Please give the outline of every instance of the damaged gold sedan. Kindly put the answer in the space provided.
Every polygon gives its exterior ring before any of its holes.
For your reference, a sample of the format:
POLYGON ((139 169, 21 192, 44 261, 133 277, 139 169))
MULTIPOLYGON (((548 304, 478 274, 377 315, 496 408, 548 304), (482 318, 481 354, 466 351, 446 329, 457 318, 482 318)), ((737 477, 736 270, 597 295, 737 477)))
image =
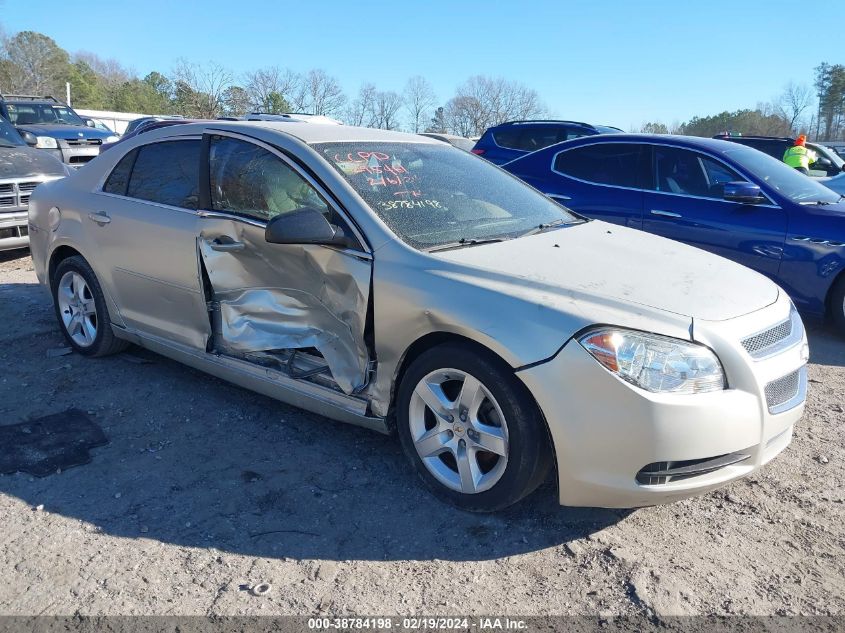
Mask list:
POLYGON ((70 178, 39 186, 30 202, 31 251, 39 279, 53 296, 57 320, 74 351, 90 357, 116 353, 132 342, 242 386, 317 413, 387 433, 397 431, 409 459, 430 488, 443 499, 469 510, 488 511, 512 505, 538 487, 556 464, 561 504, 635 506, 678 499, 709 490, 755 470, 786 447, 803 409, 806 390, 806 336, 788 298, 773 283, 740 266, 698 250, 625 228, 583 219, 485 161, 426 137, 354 127, 297 123, 213 121, 162 128, 136 138, 98 157, 70 178), (749 348, 746 342, 760 339, 766 349, 749 348))

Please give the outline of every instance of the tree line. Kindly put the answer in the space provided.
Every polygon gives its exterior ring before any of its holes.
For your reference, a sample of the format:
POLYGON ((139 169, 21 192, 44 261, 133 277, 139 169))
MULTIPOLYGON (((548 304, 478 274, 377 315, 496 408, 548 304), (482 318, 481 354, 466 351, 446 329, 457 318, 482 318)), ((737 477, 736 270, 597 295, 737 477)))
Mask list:
POLYGON ((296 112, 334 117, 351 124, 392 130, 452 132, 465 136, 478 136, 488 127, 507 120, 537 118, 548 114, 537 92, 516 82, 484 76, 470 77, 445 104, 439 104, 431 84, 421 76, 410 77, 401 92, 379 89, 374 83, 364 83, 352 98, 346 95, 338 79, 320 68, 301 72, 275 65, 237 75, 218 63, 198 64, 180 58, 169 73, 154 71, 140 78, 116 61, 85 52, 71 54, 46 35, 31 31, 24 31, 0 39, 0 93, 50 95, 63 99, 66 83, 70 83, 72 105, 79 108, 154 114, 173 114, 198 118, 234 117, 257 111, 272 114, 296 112))
MULTIPOLYGON (((254 111, 272 114, 295 112, 323 115, 340 119, 349 124, 393 130, 446 132, 468 137, 479 136, 489 127, 510 120, 548 117, 549 112, 536 91, 516 81, 481 75, 468 78, 445 103, 439 102, 430 83, 422 75, 409 78, 401 91, 383 90, 372 83, 364 83, 351 98, 345 93, 338 79, 320 68, 302 72, 273 65, 237 75, 218 63, 199 64, 180 58, 169 72, 154 71, 141 78, 116 61, 85 52, 69 53, 48 36, 34 31, 23 31, 8 37, 0 32, 0 93, 64 96, 66 83, 70 83, 73 106, 80 108, 154 114, 175 114, 196 118, 236 117, 254 111)), ((648 122, 633 131, 710 136, 725 131, 776 136, 803 134, 822 140, 845 140, 845 65, 824 63, 817 66, 812 86, 790 82, 776 99, 753 108, 702 116, 669 125, 659 121, 648 122)))

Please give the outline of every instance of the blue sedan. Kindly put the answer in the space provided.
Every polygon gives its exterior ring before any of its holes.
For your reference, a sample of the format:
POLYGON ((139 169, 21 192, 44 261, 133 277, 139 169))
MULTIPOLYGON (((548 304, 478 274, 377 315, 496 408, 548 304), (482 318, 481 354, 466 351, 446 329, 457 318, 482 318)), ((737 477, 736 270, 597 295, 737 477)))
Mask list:
POLYGON ((788 292, 798 309, 809 316, 831 316, 840 331, 845 332, 845 208, 844 197, 758 150, 721 140, 678 136, 618 134, 611 136, 599 135, 560 143, 507 163, 502 167, 567 207, 589 217, 629 226, 705 249, 745 265, 770 277, 788 292))

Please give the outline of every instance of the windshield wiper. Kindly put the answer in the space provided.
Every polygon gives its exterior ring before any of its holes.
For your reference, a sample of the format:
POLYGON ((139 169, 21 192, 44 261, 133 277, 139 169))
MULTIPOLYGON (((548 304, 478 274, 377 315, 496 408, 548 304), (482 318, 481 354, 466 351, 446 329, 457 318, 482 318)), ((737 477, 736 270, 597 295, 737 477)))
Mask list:
POLYGON ((473 246, 505 241, 503 238, 461 238, 459 241, 439 245, 426 249, 426 252, 435 252, 473 246))
POLYGON ((555 228, 567 223, 567 220, 563 219, 559 219, 548 223, 542 223, 531 229, 517 236, 518 237, 524 237, 535 234, 540 233, 552 228, 555 228))

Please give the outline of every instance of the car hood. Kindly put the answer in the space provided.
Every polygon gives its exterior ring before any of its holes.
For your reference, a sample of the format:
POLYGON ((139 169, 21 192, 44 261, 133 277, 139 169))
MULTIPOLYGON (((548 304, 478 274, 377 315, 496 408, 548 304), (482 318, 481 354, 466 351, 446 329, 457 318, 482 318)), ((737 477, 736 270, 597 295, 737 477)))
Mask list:
POLYGON ((773 282, 746 267, 696 248, 636 230, 597 221, 591 221, 523 238, 435 253, 438 258, 477 269, 481 277, 488 270, 498 278, 508 276, 517 287, 523 282, 537 290, 545 304, 561 303, 555 297, 570 303, 600 299, 603 304, 613 303, 618 307, 634 304, 695 319, 719 321, 741 316, 773 304, 778 299, 779 289, 773 282))
POLYGON ((15 126, 19 129, 28 131, 38 136, 48 136, 53 138, 69 140, 78 139, 103 139, 114 134, 86 126, 54 124, 29 124, 15 126))
POLYGON ((51 154, 43 150, 31 148, 26 146, 16 146, 14 147, 0 147, 0 178, 18 178, 43 175, 48 176, 65 176, 67 172, 63 164, 51 154))

